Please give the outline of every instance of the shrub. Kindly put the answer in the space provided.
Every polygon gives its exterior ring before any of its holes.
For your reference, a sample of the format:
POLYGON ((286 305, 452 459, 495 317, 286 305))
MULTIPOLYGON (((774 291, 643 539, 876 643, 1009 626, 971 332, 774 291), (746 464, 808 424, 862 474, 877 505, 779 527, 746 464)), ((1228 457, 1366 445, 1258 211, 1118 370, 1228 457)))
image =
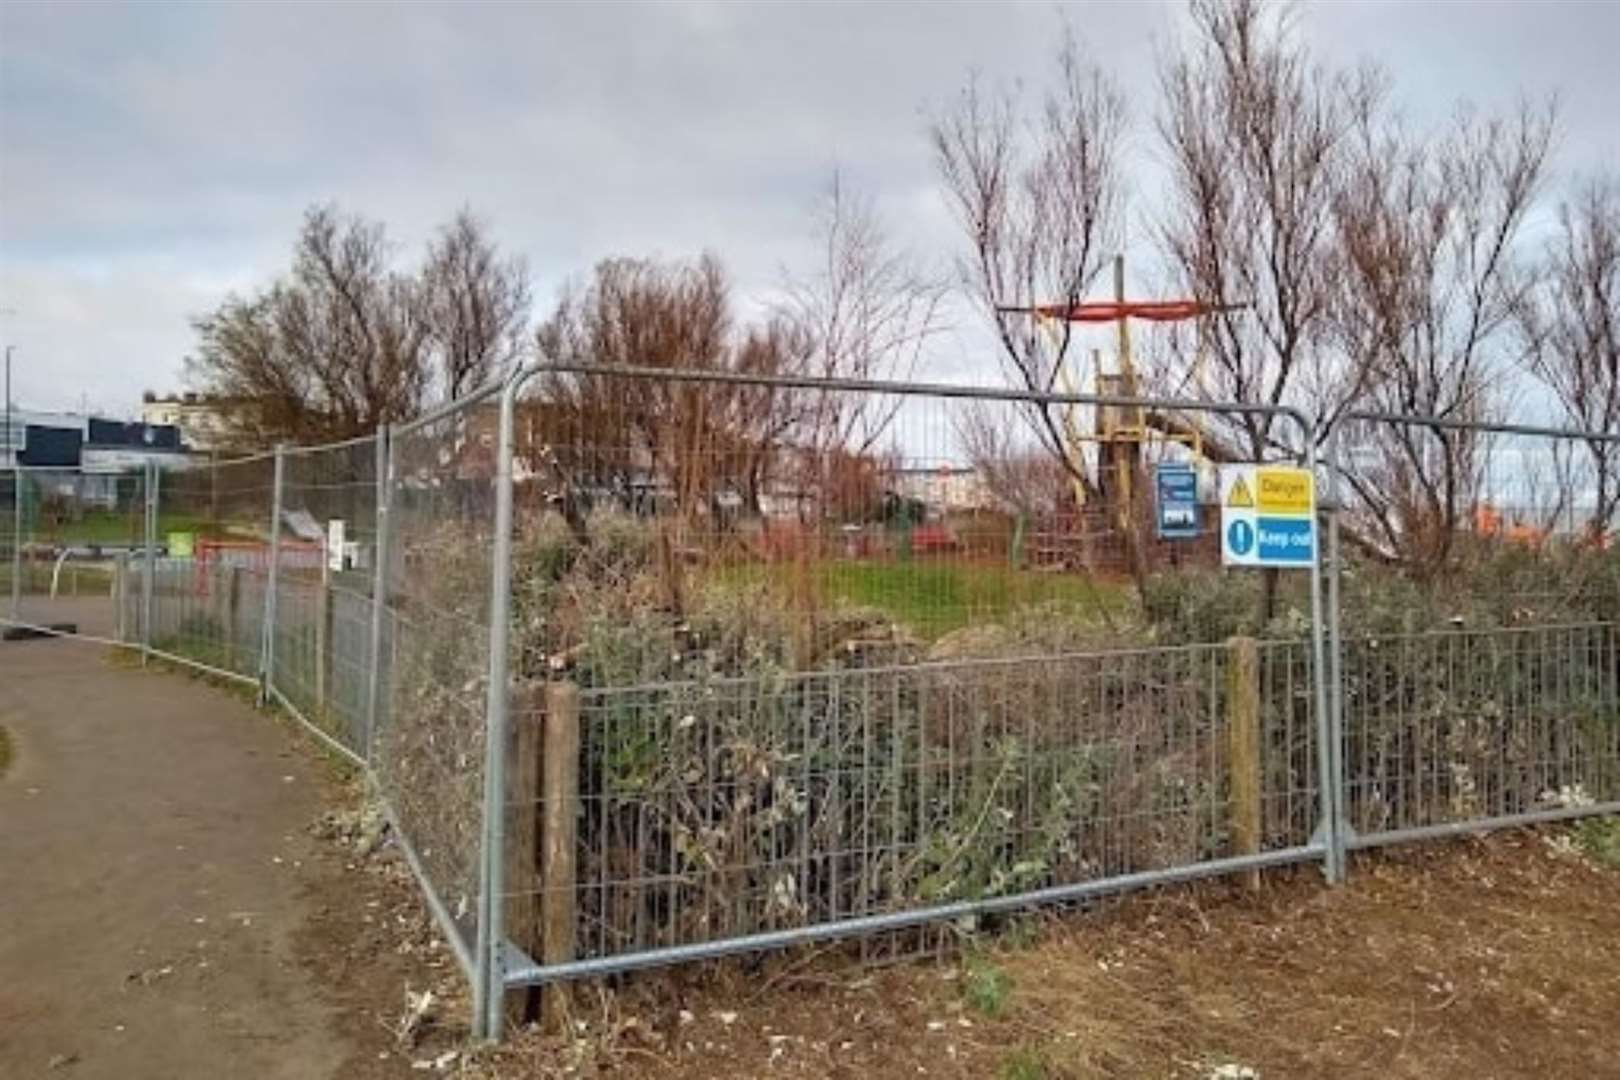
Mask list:
POLYGON ((995 1019, 1004 1015, 1010 1002, 1012 987, 1012 980, 1005 970, 986 959, 978 958, 967 964, 963 986, 963 996, 967 1006, 986 1018, 995 1019))
MULTIPOLYGON (((1304 844, 1315 824, 1315 731, 1304 575, 1282 576, 1273 619, 1259 624, 1260 576, 1196 571, 1150 579, 1140 612, 1115 614, 1057 602, 1015 606, 922 646, 885 608, 824 601, 783 569, 745 576, 706 566, 673 523, 599 511, 578 535, 553 513, 519 523, 513 571, 513 673, 530 682, 566 673, 583 688, 579 937, 586 954, 675 944, 1178 865, 1226 853, 1223 649, 1162 647, 1213 642, 1241 632, 1279 641, 1262 654, 1264 844, 1304 844)), ((1372 564, 1355 563, 1344 577, 1352 818, 1362 831, 1532 806, 1548 786, 1583 780, 1603 792, 1620 783, 1616 742, 1612 625, 1579 642, 1523 648, 1498 631, 1549 616, 1614 620, 1614 554, 1493 552, 1443 590, 1372 564), (1552 594, 1555 582, 1568 587, 1527 615, 1524 596, 1552 594), (1459 618, 1477 640, 1444 633, 1459 618)), ((399 619, 401 670, 383 768, 396 787, 418 792, 420 827, 464 894, 476 885, 470 854, 476 852, 487 640, 482 622, 488 589, 487 555, 445 525, 406 546, 416 584, 399 619)))

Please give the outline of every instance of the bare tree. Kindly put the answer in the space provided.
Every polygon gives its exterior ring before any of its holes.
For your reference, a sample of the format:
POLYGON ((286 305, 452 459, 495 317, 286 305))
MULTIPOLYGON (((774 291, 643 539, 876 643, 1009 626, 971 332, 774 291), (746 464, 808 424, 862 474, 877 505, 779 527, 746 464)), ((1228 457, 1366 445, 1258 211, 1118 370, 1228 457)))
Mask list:
MULTIPOLYGON (((1014 386, 1037 392, 1056 390, 1073 342, 1072 323, 1059 319, 1051 333, 1032 313, 1045 304, 1068 308, 1081 302, 1108 254, 1118 249, 1121 234, 1123 194, 1119 157, 1126 126, 1125 101, 1113 81, 1083 56, 1072 34, 1066 34, 1057 57, 1057 86, 1042 99, 1036 121, 1025 124, 1016 92, 988 92, 975 77, 930 130, 935 159, 950 203, 969 242, 970 253, 961 263, 962 278, 996 332, 1005 372, 1014 386)), ((1020 412, 1042 446, 1090 489, 1093 483, 1066 441, 1059 409, 1031 406, 1020 412)))
POLYGON ((429 247, 421 275, 421 294, 429 344, 433 350, 438 388, 445 400, 453 400, 486 383, 494 374, 517 359, 524 349, 530 297, 526 266, 520 258, 502 259, 480 220, 465 208, 441 231, 429 247))
MULTIPOLYGON (((740 384, 723 397, 723 426, 732 433, 726 474, 733 478, 751 515, 762 514, 764 495, 792 466, 784 457, 784 448, 810 425, 812 400, 788 387, 740 384)), ((778 315, 745 330, 733 350, 730 366, 736 373, 767 376, 796 374, 808 370, 815 343, 801 324, 778 315)))
POLYGON ((340 215, 334 206, 319 206, 307 211, 288 277, 253 297, 230 297, 217 310, 193 321, 199 340, 197 354, 188 360, 189 378, 236 405, 227 418, 227 440, 241 447, 261 447, 279 440, 315 442, 368 434, 383 424, 408 418, 419 409, 426 391, 426 325, 420 314, 417 282, 390 269, 390 247, 382 224, 340 215))
MULTIPOLYGON (((624 497, 651 484, 685 514, 697 513, 726 491, 757 501, 777 461, 778 444, 799 419, 797 399, 780 388, 695 381, 666 381, 597 374, 588 370, 544 378, 530 410, 546 414, 527 453, 542 455, 534 464, 601 490, 616 490, 624 497)), ((565 294, 553 316, 539 330, 537 342, 541 353, 582 368, 626 367, 770 375, 799 369, 809 349, 801 333, 779 319, 738 333, 731 310, 729 285, 718 259, 707 255, 694 264, 662 263, 649 260, 612 259, 599 263, 588 287, 565 294)))
MULTIPOLYGON (((926 341, 938 329, 944 286, 922 275, 888 239, 869 201, 853 192, 835 175, 816 220, 819 259, 813 272, 789 280, 786 299, 763 321, 739 328, 732 315, 730 288, 717 259, 707 255, 694 265, 616 258, 599 264, 589 285, 566 294, 554 315, 538 332, 541 352, 587 368, 631 366, 755 375, 806 375, 859 380, 902 379, 914 370, 926 341)), ((660 382, 586 373, 549 379, 543 395, 561 409, 559 416, 589 417, 601 443, 618 448, 617 454, 591 456, 594 466, 624 477, 644 468, 670 487, 683 508, 694 509, 724 493, 736 494, 751 513, 761 513, 764 494, 775 483, 789 484, 801 497, 801 510, 838 503, 850 472, 846 461, 864 462, 893 420, 897 404, 871 395, 742 383, 660 382)))
MULTIPOLYGON (((610 259, 599 263, 587 288, 565 294, 552 318, 540 329, 539 344, 544 354, 581 366, 716 370, 721 366, 730 323, 728 286, 718 260, 706 255, 695 266, 665 265, 648 260, 610 259)), ((683 495, 696 483, 695 473, 703 464, 688 445, 703 423, 701 398, 697 386, 574 373, 547 380, 545 392, 581 425, 574 438, 591 438, 590 451, 595 468, 610 470, 623 485, 641 473, 683 495)))
POLYGON ((227 440, 243 448, 259 448, 279 441, 316 442, 367 434, 386 423, 409 419, 433 398, 454 399, 482 383, 522 351, 529 299, 526 271, 519 260, 502 260, 478 220, 465 210, 438 234, 419 270, 397 270, 384 225, 322 205, 307 210, 287 276, 249 297, 229 297, 218 309, 193 321, 199 340, 196 354, 188 360, 188 376, 200 387, 234 404, 227 418, 227 440))
MULTIPOLYGON (((1518 330, 1534 373, 1554 392, 1568 424, 1592 432, 1620 433, 1620 178, 1603 174, 1586 182, 1574 198, 1560 206, 1558 234, 1549 242, 1540 282, 1517 311, 1518 330)), ((1584 440, 1589 469, 1572 469, 1574 482, 1591 489, 1592 499, 1586 526, 1591 538, 1601 541, 1615 524, 1620 507, 1620 446, 1610 440, 1584 440)))
MULTIPOLYGON (((1380 87, 1371 73, 1354 77, 1319 65, 1291 32, 1285 10, 1260 0, 1191 0, 1192 40, 1162 64, 1159 133, 1170 164, 1170 197, 1157 232, 1178 289, 1215 309, 1199 327, 1197 397, 1301 408, 1323 432, 1360 390, 1362 370, 1332 351, 1332 314, 1342 278, 1342 260, 1331 213, 1341 189, 1347 143, 1355 118, 1375 109, 1380 87)), ((1227 446, 1249 460, 1304 449, 1286 422, 1271 414, 1216 413, 1195 420, 1209 444, 1227 446)), ((1278 585, 1276 571, 1267 571, 1260 599, 1262 621, 1274 615, 1278 585)))
POLYGON ((957 413, 956 429, 966 457, 996 500, 1015 514, 1048 517, 1062 509, 1072 509, 1075 505, 1069 496, 1071 477, 1060 460, 1029 438, 1019 438, 1020 429, 1007 424, 1003 413, 981 402, 969 404, 957 413))
MULTIPOLYGON (((817 261, 809 275, 790 278, 780 316, 795 328, 806 351, 804 373, 831 379, 903 381, 913 375, 927 341, 939 331, 946 284, 919 271, 910 257, 892 244, 868 197, 850 189, 839 172, 834 172, 816 216, 817 261)), ((810 437, 823 449, 839 448, 860 455, 869 451, 890 427, 900 400, 861 393, 818 392, 804 404, 810 437)))
MULTIPOLYGON (((1193 0, 1190 7, 1195 37, 1183 51, 1170 57, 1161 71, 1163 102, 1158 129, 1172 169, 1169 207, 1159 226, 1159 238, 1178 286, 1199 301, 1221 306, 1200 329, 1204 364, 1195 391, 1204 398, 1300 407, 1323 429, 1361 392, 1365 371, 1334 348, 1333 314, 1345 264, 1333 225, 1356 120, 1374 111, 1382 91, 1376 75, 1338 73, 1317 63, 1291 33, 1283 10, 1261 0, 1193 0)), ((1212 416, 1254 461, 1282 442, 1276 417, 1255 414, 1212 416)))
MULTIPOLYGON (((1382 411, 1457 420, 1485 420, 1493 414, 1493 391, 1505 374, 1514 314, 1523 310, 1531 280, 1519 255, 1518 233, 1539 192, 1554 124, 1553 113, 1523 106, 1513 116, 1482 118, 1465 109, 1441 136, 1410 136, 1397 125, 1362 124, 1351 178, 1333 210, 1343 240, 1348 294, 1339 325, 1348 345, 1364 363, 1366 400, 1382 411)), ((1443 568, 1478 502, 1489 446, 1481 435, 1420 424, 1374 424, 1364 432, 1364 452, 1351 460, 1350 483, 1386 543, 1424 571, 1443 568)))

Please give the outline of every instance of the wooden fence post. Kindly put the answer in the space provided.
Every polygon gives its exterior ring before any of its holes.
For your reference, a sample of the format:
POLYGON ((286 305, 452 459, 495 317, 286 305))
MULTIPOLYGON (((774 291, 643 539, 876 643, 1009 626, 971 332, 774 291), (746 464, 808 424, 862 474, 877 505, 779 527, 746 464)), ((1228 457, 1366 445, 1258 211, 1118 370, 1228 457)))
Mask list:
MULTIPOLYGON (((1227 718, 1228 738, 1229 824, 1232 856, 1256 854, 1260 851, 1262 834, 1260 709, 1260 668, 1258 644, 1254 638, 1241 636, 1229 639, 1227 718)), ((1259 889, 1260 873, 1256 868, 1243 876, 1250 890, 1259 889)))
POLYGON ((226 602, 226 621, 225 636, 228 646, 232 665, 237 666, 240 660, 241 644, 240 620, 241 586, 242 576, 241 567, 232 564, 229 568, 226 602))
MULTIPOLYGON (((571 682, 548 683, 546 689, 541 801, 542 821, 541 903, 542 963, 548 965, 569 961, 575 958, 577 809, 580 744, 579 687, 571 682)), ((557 1030, 568 1023, 568 996, 565 983, 549 986, 543 996, 542 1021, 548 1030, 557 1030)))
MULTIPOLYGON (((506 910, 507 937, 532 958, 541 955, 539 839, 540 835, 542 739, 543 710, 546 703, 543 684, 534 683, 515 693, 512 708, 512 742, 507 770, 507 803, 516 809, 506 835, 506 886, 509 898, 506 910)), ((533 989, 509 996, 509 1021, 518 1026, 535 1017, 539 1002, 539 994, 533 989)))
POLYGON ((116 638, 119 642, 128 642, 126 609, 128 582, 128 556, 124 553, 115 553, 112 592, 115 606, 116 638))
POLYGON ((329 657, 333 649, 331 588, 324 562, 316 594, 315 644, 314 648, 315 669, 314 673, 317 708, 317 723, 323 722, 327 712, 327 698, 329 657))

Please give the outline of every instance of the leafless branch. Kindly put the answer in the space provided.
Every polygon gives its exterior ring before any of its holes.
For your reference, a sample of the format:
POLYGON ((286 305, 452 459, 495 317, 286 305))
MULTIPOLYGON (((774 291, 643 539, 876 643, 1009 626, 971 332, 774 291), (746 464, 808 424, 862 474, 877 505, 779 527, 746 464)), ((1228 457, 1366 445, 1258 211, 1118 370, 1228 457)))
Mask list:
MULTIPOLYGON (((969 253, 960 263, 961 278, 997 334, 1004 371, 1013 386, 1050 393, 1057 385, 1072 343, 1072 325, 1062 321, 1051 334, 1031 315, 1004 309, 1081 302, 1108 255, 1119 248, 1123 216, 1123 190, 1119 159, 1126 127, 1125 100, 1112 79, 1084 56, 1072 34, 1066 34, 1056 60, 1057 80, 1028 118, 1017 91, 988 91, 977 77, 971 78, 952 105, 930 127, 935 161, 952 208, 968 241, 969 253)), ((1067 468, 1075 468, 1054 410, 1031 406, 1022 415, 1043 447, 1067 468)))
MULTIPOLYGON (((1595 432, 1620 432, 1620 180, 1611 174, 1590 179, 1560 208, 1558 233, 1550 240, 1537 286, 1527 291, 1515 312, 1518 332, 1533 373, 1554 392, 1568 425, 1595 432)), ((1578 481, 1592 492, 1586 528, 1598 539, 1616 526, 1620 508, 1620 448, 1613 441, 1586 440, 1586 468, 1571 466, 1578 481)))

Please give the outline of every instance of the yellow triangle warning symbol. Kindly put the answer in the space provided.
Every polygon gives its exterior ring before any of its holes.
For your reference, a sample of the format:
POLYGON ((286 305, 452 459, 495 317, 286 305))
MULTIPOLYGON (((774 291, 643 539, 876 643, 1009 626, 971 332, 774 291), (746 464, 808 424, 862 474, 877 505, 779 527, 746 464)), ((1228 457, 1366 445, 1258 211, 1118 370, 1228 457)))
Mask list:
POLYGON ((1255 504, 1252 494, 1244 476, 1240 475, 1229 491, 1226 506, 1233 507, 1253 508, 1255 504))

